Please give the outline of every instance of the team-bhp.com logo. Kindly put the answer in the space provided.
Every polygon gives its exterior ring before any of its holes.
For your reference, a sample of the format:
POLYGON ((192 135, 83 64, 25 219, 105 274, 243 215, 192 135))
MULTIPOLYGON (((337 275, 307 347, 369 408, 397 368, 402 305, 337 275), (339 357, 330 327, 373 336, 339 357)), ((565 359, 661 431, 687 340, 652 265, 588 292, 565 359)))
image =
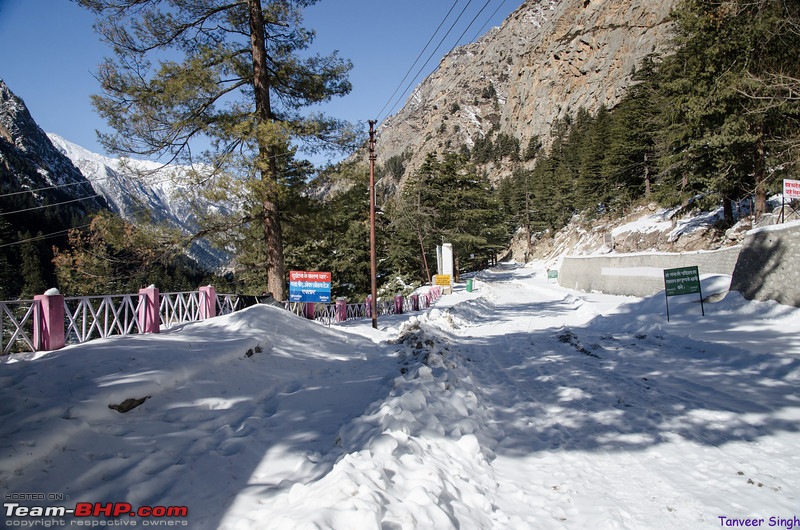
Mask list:
POLYGON ((136 526, 137 522, 143 526, 162 526, 169 520, 169 526, 181 525, 186 526, 188 522, 175 520, 188 517, 188 506, 141 506, 134 508, 130 503, 122 502, 93 503, 83 502, 76 503, 74 508, 69 508, 62 506, 25 506, 15 502, 7 502, 3 504, 6 518, 6 526, 30 527, 37 526, 67 526, 67 522, 62 518, 73 517, 68 526, 111 526, 111 521, 96 519, 100 518, 110 518, 117 521, 116 527, 121 523, 125 525, 136 526), (46 520, 50 524, 44 524, 46 520))

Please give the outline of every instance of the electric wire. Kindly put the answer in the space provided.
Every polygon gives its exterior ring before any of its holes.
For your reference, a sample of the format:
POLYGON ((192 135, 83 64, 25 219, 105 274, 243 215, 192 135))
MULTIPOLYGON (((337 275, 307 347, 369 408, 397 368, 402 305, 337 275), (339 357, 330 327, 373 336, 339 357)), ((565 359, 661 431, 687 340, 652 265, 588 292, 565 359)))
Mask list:
MULTIPOLYGON (((24 190, 19 191, 0 194, 0 198, 10 197, 14 196, 21 195, 28 193, 34 193, 68 187, 84 185, 92 183, 87 180, 87 182, 76 182, 57 185, 48 186, 34 189, 24 190)), ((99 180, 106 180, 104 179, 96 179, 99 180)))
POLYGON ((31 211, 53 207, 61 206, 67 204, 78 202, 95 198, 102 197, 101 193, 89 196, 56 203, 48 204, 22 209, 9 212, 4 212, 0 211, 0 216, 16 214, 31 211))
POLYGON ((474 42, 481 36, 482 36, 484 31, 486 27, 491 21, 498 12, 499 12, 500 8, 504 6, 507 0, 503 0, 492 13, 481 27, 475 34, 469 42, 474 42))
MULTIPOLYGON (((437 47, 431 54, 426 61, 426 63, 420 68, 401 94, 401 96, 406 93, 414 82, 414 81, 418 79, 419 75, 431 59, 433 55, 440 47, 446 37, 447 37, 463 14, 466 9, 469 5, 469 2, 451 26, 447 34, 442 39, 437 47)), ((476 21, 489 5, 492 0, 487 0, 487 1, 464 30, 447 53, 444 56, 448 55, 459 46, 462 39, 469 29, 474 25, 476 21)), ((469 42, 473 42, 481 35, 483 31, 506 2, 508 0, 502 0, 491 14, 487 18, 486 20, 478 31, 469 42)), ((399 103, 399 98, 394 103, 391 108, 382 119, 387 118, 399 103)), ((381 110, 379 114, 379 118, 383 115, 383 111, 387 108, 388 102, 381 110)))
POLYGON ((455 0, 454 2, 429 39, 412 64, 406 72, 404 76, 384 105, 377 114, 379 117, 391 102, 406 80, 411 72, 427 49, 454 9, 460 0, 455 0))
MULTIPOLYGON (((458 76, 454 76, 449 81, 446 86, 441 92, 445 93, 449 92, 459 81, 458 76)), ((494 16, 499 10, 505 2, 504 0, 488 18, 478 33, 482 32, 485 27, 489 24, 494 16)), ((456 47, 455 45, 448 53, 452 53, 452 52, 456 47)), ((485 10, 486 5, 484 5, 485 10)), ((475 40, 473 37, 473 41, 475 40)))
POLYGON ((466 33, 474 23, 480 15, 488 6, 491 2, 491 0, 487 0, 483 7, 481 9, 470 22, 470 23, 464 30, 456 41, 455 44, 448 53, 448 54, 452 52, 458 45, 458 44, 466 33))
MULTIPOLYGON (((405 87, 386 113, 386 116, 390 115, 399 103, 400 101, 417 80, 420 74, 428 64, 437 51, 440 49, 445 40, 450 34, 464 14, 466 10, 471 4, 473 0, 469 0, 445 34, 440 40, 436 47, 428 56, 425 62, 417 71, 405 87)), ((376 119, 379 123, 381 120, 381 114, 376 119)))
POLYGON ((0 244, 0 248, 4 248, 8 247, 22 244, 30 242, 42 240, 47 239, 58 236, 68 233, 72 230, 86 228, 90 226, 90 224, 82 225, 47 234, 40 235, 8 243, 0 244))
MULTIPOLYGON (((94 188, 94 183, 105 181, 111 179, 111 175, 106 177, 96 178, 91 180, 87 178, 85 182, 77 182, 40 187, 40 188, 4 193, 0 194, 0 199, 28 193, 34 193, 58 189, 65 187, 79 186, 88 184, 94 188)), ((293 155, 294 151, 284 151, 284 152, 269 156, 268 159, 273 159, 277 160, 284 157, 289 157, 293 155)), ((150 185, 156 184, 172 180, 171 175, 145 182, 150 185)), ((141 173, 155 173, 169 166, 164 164, 162 167, 156 170, 142 170, 141 173)), ((149 162, 144 160, 129 159, 136 162, 149 162)), ((114 161, 120 162, 123 159, 110 159, 114 161)))

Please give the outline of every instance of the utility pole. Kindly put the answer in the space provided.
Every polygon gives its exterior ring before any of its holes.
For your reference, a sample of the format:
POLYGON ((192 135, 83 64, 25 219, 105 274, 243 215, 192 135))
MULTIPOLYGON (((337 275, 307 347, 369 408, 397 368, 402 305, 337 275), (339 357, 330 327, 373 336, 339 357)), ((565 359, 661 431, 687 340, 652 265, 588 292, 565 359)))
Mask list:
POLYGON ((371 273, 371 299, 370 303, 371 307, 372 327, 377 329, 377 271, 375 217, 375 203, 376 201, 374 168, 376 156, 375 151, 375 134, 374 127, 377 122, 374 120, 369 120, 369 148, 370 182, 369 188, 370 198, 370 251, 371 273))

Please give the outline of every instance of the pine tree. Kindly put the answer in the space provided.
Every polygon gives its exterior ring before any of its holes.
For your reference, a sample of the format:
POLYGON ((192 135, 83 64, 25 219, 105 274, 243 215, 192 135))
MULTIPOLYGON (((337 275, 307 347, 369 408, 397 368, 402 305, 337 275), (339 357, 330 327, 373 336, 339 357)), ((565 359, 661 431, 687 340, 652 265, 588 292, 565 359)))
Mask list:
POLYGON ((765 209, 767 188, 777 175, 768 171, 770 167, 780 168, 793 161, 779 145, 798 128, 798 101, 762 98, 758 80, 768 72, 797 72, 800 59, 798 32, 792 29, 800 20, 798 3, 778 0, 742 1, 715 3, 698 0, 684 0, 674 12, 677 28, 676 53, 665 58, 659 69, 669 106, 675 109, 668 128, 672 154, 665 161, 664 167, 675 183, 692 193, 715 192, 724 200, 727 222, 732 220, 731 201, 755 193, 758 217, 765 209))
POLYGON ((612 209, 623 208, 640 197, 651 198, 657 173, 657 147, 659 131, 663 128, 661 110, 663 106, 659 102, 656 68, 653 58, 647 58, 633 77, 637 83, 630 87, 620 103, 611 111, 609 129, 609 139, 605 161, 605 170, 612 185, 610 203, 612 209))
POLYGON ((218 175, 231 193, 247 188, 244 196, 250 201, 249 216, 258 215, 264 248, 263 260, 268 288, 278 299, 287 296, 280 207, 281 173, 292 153, 291 145, 299 139, 319 148, 352 139, 345 124, 318 114, 304 116, 299 112, 306 107, 349 92, 351 87, 346 76, 352 65, 335 54, 327 57, 303 55, 313 41, 314 33, 303 28, 300 10, 317 0, 262 0, 227 2, 220 0, 78 0, 98 15, 97 31, 112 45, 118 59, 104 61, 98 74, 103 94, 93 98, 96 108, 116 132, 101 139, 112 152, 130 155, 159 156, 188 164, 206 162, 199 187, 206 190, 213 181, 206 172, 210 167, 218 175))
MULTIPOLYGON (((31 233, 26 231, 20 234, 18 239, 27 242, 20 244, 20 274, 22 281, 21 296, 24 298, 33 298, 33 296, 44 293, 48 287, 43 272, 45 268, 42 257, 43 253, 40 242, 34 239, 31 233)), ((39 232, 36 237, 41 237, 43 233, 39 232)))
POLYGON ((475 267, 507 244, 508 232, 501 216, 500 203, 486 176, 478 173, 475 167, 457 153, 446 153, 439 160, 435 154, 429 154, 422 166, 408 184, 409 196, 416 197, 419 211, 417 224, 429 226, 432 237, 428 239, 427 247, 432 251, 437 243, 448 242, 453 244, 454 252, 466 268, 475 267))
POLYGON ((612 194, 612 184, 606 172, 605 158, 609 139, 609 113, 605 107, 601 107, 595 116, 590 116, 585 109, 581 109, 573 125, 569 140, 571 147, 577 151, 576 196, 576 206, 579 210, 590 209, 594 213, 605 208, 612 194))

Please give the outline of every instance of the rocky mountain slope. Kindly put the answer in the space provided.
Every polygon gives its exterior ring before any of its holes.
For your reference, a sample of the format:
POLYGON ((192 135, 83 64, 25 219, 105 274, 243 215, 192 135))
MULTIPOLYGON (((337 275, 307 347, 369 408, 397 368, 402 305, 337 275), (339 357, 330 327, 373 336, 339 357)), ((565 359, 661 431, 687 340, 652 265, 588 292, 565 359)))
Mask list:
POLYGON ((678 0, 527 0, 499 26, 474 43, 455 49, 442 60, 438 68, 416 88, 403 108, 380 125, 377 135, 377 152, 379 164, 407 152, 406 175, 421 164, 427 153, 473 146, 476 138, 489 134, 493 127, 518 139, 524 149, 531 137, 537 136, 547 145, 550 129, 556 120, 573 115, 581 108, 594 112, 602 105, 611 107, 618 102, 631 82, 631 74, 646 56, 667 50, 670 32, 669 12, 678 0))
MULTIPOLYGON (((3 196, 0 208, 7 212, 55 204, 64 204, 60 218, 47 221, 48 226, 35 228, 48 234, 68 227, 69 218, 82 218, 90 211, 109 209, 135 225, 144 218, 190 234, 197 232, 196 206, 191 205, 179 186, 174 184, 175 177, 186 169, 149 162, 108 158, 71 143, 57 135, 45 133, 36 123, 21 98, 15 95, 4 82, 0 79, 0 176, 0 192, 3 196), (144 171, 150 176, 143 180, 140 175, 144 171)), ((206 269, 219 269, 227 263, 229 256, 203 239, 191 244, 186 253, 206 269)), ((17 225, 23 226, 31 222, 19 216, 5 216, 17 225)), ((34 215, 43 212, 50 215, 50 207, 29 211, 34 215)))
POLYGON ((0 79, 0 176, 0 193, 5 195, 3 203, 4 209, 18 210, 20 206, 33 207, 71 201, 70 208, 82 213, 107 207, 104 198, 96 193, 81 171, 66 157, 54 147, 47 135, 36 123, 22 100, 0 79))

